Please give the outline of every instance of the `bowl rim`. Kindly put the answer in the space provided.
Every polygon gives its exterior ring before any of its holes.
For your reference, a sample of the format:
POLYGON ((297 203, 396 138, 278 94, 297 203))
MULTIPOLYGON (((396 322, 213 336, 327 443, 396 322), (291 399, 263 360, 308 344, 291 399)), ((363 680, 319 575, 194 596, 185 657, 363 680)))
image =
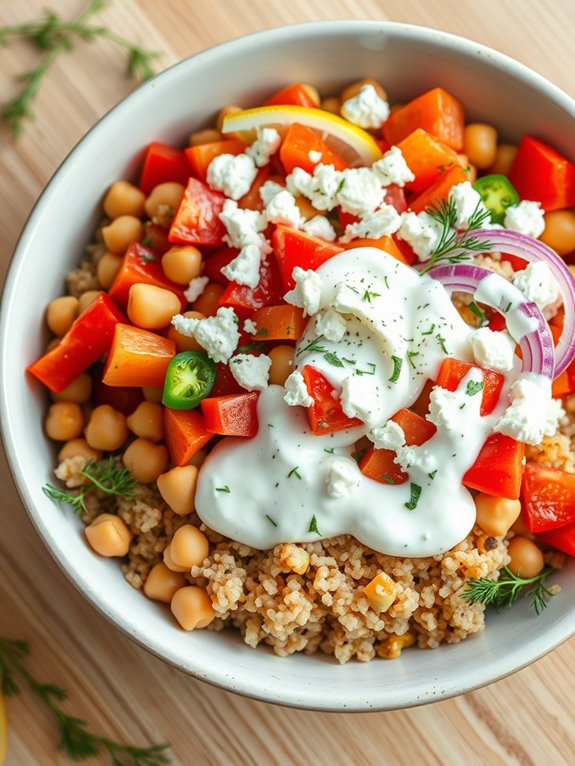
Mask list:
POLYGON ((26 476, 14 447, 16 442, 12 427, 9 404, 5 395, 8 370, 4 340, 15 295, 14 289, 29 245, 33 240, 35 224, 60 178, 97 131, 117 115, 128 109, 139 99, 146 98, 156 84, 171 77, 173 73, 220 55, 221 51, 231 52, 270 37, 283 41, 297 34, 300 40, 310 37, 379 31, 397 37, 405 36, 428 44, 445 45, 469 57, 489 58, 492 65, 511 74, 537 89, 544 89, 553 100, 575 119, 575 101, 556 85, 524 64, 497 50, 467 38, 425 26, 380 20, 337 19, 305 22, 270 28, 247 34, 213 45, 174 63, 150 80, 139 85, 101 116, 79 140, 60 163, 31 209, 14 249, 2 290, 0 305, 0 431, 9 469, 19 496, 33 525, 51 555, 68 579, 91 605, 114 626, 144 649, 177 669, 218 688, 260 701, 294 708, 327 712, 364 712, 403 709, 451 698, 480 688, 521 670, 557 647, 575 633, 575 611, 571 621, 564 620, 553 628, 551 641, 538 640, 517 662, 516 654, 506 662, 500 662, 497 671, 487 679, 478 677, 471 681, 463 671, 449 688, 434 689, 429 695, 390 703, 380 697, 376 705, 362 700, 349 705, 342 699, 323 699, 308 692, 304 695, 276 689, 272 699, 265 681, 236 677, 233 670, 210 678, 197 662, 184 668, 178 660, 152 639, 148 641, 129 624, 123 622, 119 614, 112 614, 106 607, 106 601, 81 578, 66 558, 59 557, 28 491, 26 476))

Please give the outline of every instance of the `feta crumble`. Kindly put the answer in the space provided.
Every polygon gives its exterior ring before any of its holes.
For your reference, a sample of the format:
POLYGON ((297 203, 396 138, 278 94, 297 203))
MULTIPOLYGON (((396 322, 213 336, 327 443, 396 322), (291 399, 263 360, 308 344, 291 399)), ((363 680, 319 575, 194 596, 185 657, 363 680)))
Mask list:
POLYGON ((323 336, 326 340, 334 342, 340 342, 345 336, 347 326, 344 317, 336 311, 329 309, 328 310, 319 312, 316 316, 315 323, 315 331, 318 337, 323 336))
POLYGON ((513 369, 515 354, 516 343, 505 331, 495 332, 487 327, 483 327, 472 333, 470 341, 473 354, 476 363, 481 366, 503 372, 507 372, 513 369))
POLYGON ((396 451, 405 444, 405 435, 403 430, 399 424, 390 419, 385 426, 373 428, 368 435, 369 438, 377 449, 386 449, 396 451))
POLYGON ((504 221, 504 227, 524 235, 537 238, 542 234, 545 228, 544 211, 541 207, 539 202, 524 200, 515 205, 509 206, 506 210, 504 221))
POLYGON ((411 212, 406 212, 401 215, 400 226, 398 230, 398 236, 409 244, 420 261, 424 262, 430 259, 431 255, 437 247, 439 243, 443 229, 442 225, 426 212, 422 212, 418 214, 411 212))
POLYGON ((471 183, 466 181, 452 187, 449 194, 449 202, 453 205, 456 215, 454 223, 454 227, 459 230, 468 229, 470 219, 476 211, 488 213, 479 193, 474 188, 471 183))
MULTIPOLYGON (((430 394, 429 412, 425 418, 439 429, 446 431, 454 431, 462 428, 462 405, 467 404, 468 396, 465 390, 460 388, 454 391, 450 391, 439 386, 435 386, 430 394)), ((479 402, 482 396, 478 396, 479 402)))
POLYGON ((253 159, 246 154, 233 155, 229 154, 223 154, 216 157, 210 162, 207 172, 207 182, 212 188, 223 192, 229 199, 238 200, 249 191, 257 173, 256 165, 253 159))
POLYGON ((247 318, 244 322, 243 326, 243 330, 245 333, 255 335, 257 332, 257 327, 255 323, 252 319, 247 318))
POLYGON ((177 315, 172 318, 171 323, 180 334, 190 337, 194 337, 214 362, 227 362, 232 355, 238 344, 240 336, 238 328, 238 319, 233 309, 226 307, 220 307, 215 316, 203 319, 191 318, 177 315))
POLYGON ((188 287, 184 292, 184 296, 189 303, 193 303, 200 297, 209 281, 209 277, 205 276, 200 276, 190 280, 188 287))
POLYGON ((335 241, 337 235, 331 223, 327 217, 318 215, 306 221, 301 225, 301 229, 306 233, 311 236, 323 239, 330 242, 335 241))
POLYGON ((370 168, 362 167, 343 170, 341 184, 337 194, 337 200, 343 211, 359 216, 364 216, 376 210, 382 204, 385 194, 378 178, 370 168))
POLYGON ((377 385, 371 378, 371 376, 362 376, 350 375, 342 380, 340 399, 343 412, 350 418, 358 418, 366 424, 371 425, 371 421, 376 408, 376 403, 380 396, 379 390, 377 385))
POLYGON ((309 393, 302 374, 296 370, 289 375, 284 384, 286 392, 283 398, 286 403, 290 406, 300 406, 309 407, 315 402, 309 393))
POLYGON ((552 398, 550 380, 534 373, 526 373, 513 384, 510 391, 511 404, 495 424, 494 430, 520 441, 534 445, 539 444, 545 435, 553 435, 557 430, 559 422, 564 413, 560 400, 552 398))
POLYGON ((305 270, 300 267, 296 266, 293 270, 292 276, 296 284, 295 288, 284 295, 284 300, 290 304, 304 309, 304 315, 312 315, 317 313, 320 307, 322 287, 322 278, 318 273, 313 270, 305 270))
POLYGON ((229 367, 232 374, 237 383, 243 388, 249 391, 260 391, 268 387, 269 372, 272 362, 269 356, 262 354, 258 356, 250 354, 241 353, 234 356, 230 359, 229 367))
POLYGON ((266 228, 266 218, 257 211, 239 208, 236 201, 231 200, 225 200, 222 211, 218 216, 226 228, 227 233, 224 237, 224 241, 231 247, 240 248, 248 244, 259 245, 262 240, 261 232, 266 228))
POLYGON ((408 182, 412 181, 416 178, 408 166, 402 153, 400 147, 394 146, 385 153, 381 159, 376 161, 372 166, 372 170, 378 178, 382 186, 386 187, 393 184, 402 187, 408 182))
POLYGON ((260 197, 266 207, 272 199, 278 194, 283 191, 284 191, 285 187, 273 181, 268 180, 260 187, 259 191, 260 197))
POLYGON ((344 234, 339 241, 346 244, 356 238, 378 239, 384 236, 388 236, 398 231, 401 223, 401 218, 393 206, 384 203, 380 209, 367 215, 358 221, 347 225, 344 234))
POLYGON ((277 224, 281 224, 297 228, 306 220, 302 216, 296 203, 295 197, 286 189, 282 189, 272 197, 266 206, 265 213, 268 222, 277 224))
POLYGON ((334 165, 325 165, 320 163, 313 169, 315 173, 311 174, 304 170, 296 167, 286 178, 287 189, 296 196, 300 194, 310 200, 313 207, 320 211, 331 210, 338 204, 337 194, 343 180, 343 172, 335 170, 334 165))
POLYGON ((314 163, 318 163, 321 162, 323 156, 322 152, 314 150, 309 150, 308 155, 309 160, 314 163))
POLYGON ((547 319, 554 315, 561 302, 561 293, 558 285, 548 265, 543 261, 538 261, 533 263, 529 263, 525 269, 515 273, 512 282, 519 289, 527 299, 534 302, 539 308, 547 319))
POLYGON ((361 480, 361 475, 355 461, 349 458, 339 458, 331 461, 327 469, 326 476, 326 487, 327 495, 332 498, 340 498, 348 496, 352 491, 360 486, 361 480))
POLYGON ((340 110, 343 117, 350 122, 363 128, 380 128, 384 122, 388 119, 390 111, 389 105, 387 101, 381 98, 374 86, 371 84, 367 84, 361 87, 357 95, 343 102, 340 110))
POLYGON ((273 128, 258 128, 256 140, 246 149, 245 154, 252 158, 257 167, 262 167, 268 164, 272 155, 277 151, 281 143, 281 137, 277 130, 273 128))
POLYGON ((260 278, 260 272, 262 257, 262 253, 259 246, 250 244, 243 247, 236 258, 229 262, 226 266, 222 267, 221 272, 226 278, 238 284, 247 286, 253 289, 258 285, 260 278))

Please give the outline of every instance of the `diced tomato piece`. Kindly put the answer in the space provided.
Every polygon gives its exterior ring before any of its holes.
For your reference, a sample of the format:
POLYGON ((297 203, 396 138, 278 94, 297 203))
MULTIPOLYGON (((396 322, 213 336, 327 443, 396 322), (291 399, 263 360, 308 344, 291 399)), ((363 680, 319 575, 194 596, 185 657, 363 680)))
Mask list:
POLYGON ((414 180, 406 183, 406 189, 417 194, 428 187, 450 168, 458 164, 458 157, 455 151, 421 128, 419 128, 400 141, 398 145, 408 166, 415 176, 414 180))
POLYGON ((139 243, 132 243, 128 248, 119 269, 109 290, 109 296, 116 304, 125 309, 128 305, 129 291, 134 284, 141 283, 157 286, 172 291, 179 299, 183 311, 187 303, 184 296, 182 286, 175 283, 168 279, 163 272, 159 258, 150 250, 139 243))
POLYGON ((213 433, 207 430, 202 414, 197 409, 185 410, 176 410, 164 407, 164 437, 172 462, 177 466, 187 465, 195 454, 207 443, 213 438, 213 433))
POLYGON ((207 431, 217 434, 231 436, 254 437, 257 433, 258 427, 257 404, 259 393, 254 391, 225 396, 204 398, 201 402, 201 406, 207 431))
POLYGON ((107 386, 133 387, 147 387, 162 388, 169 363, 176 352, 176 347, 174 342, 155 333, 127 324, 116 324, 112 343, 107 359, 102 379, 107 386))
POLYGON ((171 227, 169 236, 170 242, 175 243, 210 246, 222 245, 225 227, 219 217, 224 205, 225 197, 218 192, 213 190, 198 179, 190 178, 188 182, 184 196, 171 227))
POLYGON ((105 292, 101 292, 85 311, 75 320, 70 328, 57 345, 28 366, 27 370, 38 379, 53 392, 61 391, 90 366, 99 360, 112 344, 115 328, 118 323, 127 322, 126 318, 105 292))
POLYGON ((301 83, 294 83, 283 88, 264 102, 264 106, 277 105, 295 105, 313 108, 317 108, 317 104, 301 83))
POLYGON ((360 461, 359 466, 360 470, 366 477, 384 484, 402 484, 406 482, 408 478, 408 474, 404 473, 395 461, 396 452, 385 449, 378 449, 370 447, 360 461))
POLYGON ((148 195, 156 185, 167 182, 174 182, 185 185, 191 173, 191 169, 184 152, 171 146, 158 142, 153 142, 147 147, 139 182, 139 188, 148 195))
POLYGON ((238 200, 238 208, 256 210, 260 211, 264 209, 263 201, 260 195, 260 190, 264 183, 268 180, 270 172, 270 165, 268 164, 258 169, 258 171, 250 189, 245 195, 238 200))
POLYGON ((221 273, 221 269, 228 265, 232 260, 238 256, 240 250, 227 246, 223 247, 211 253, 207 253, 203 263, 202 276, 208 276, 210 280, 225 286, 229 284, 230 280, 221 273))
POLYGON ((260 340, 270 341, 275 340, 297 340, 302 337, 307 320, 303 317, 303 309, 287 304, 282 304, 262 308, 256 311, 251 318, 257 329, 255 337, 260 340))
POLYGON ((463 147, 464 111, 461 102, 441 88, 437 87, 417 97, 399 109, 395 110, 384 124, 382 130, 385 140, 391 145, 397 144, 420 127, 459 153, 463 147))
POLYGON ((108 404, 116 410, 126 415, 130 415, 144 399, 141 388, 131 387, 114 387, 106 385, 99 377, 95 382, 93 399, 96 405, 108 404))
POLYGON ((523 472, 524 444, 502 434, 494 433, 489 436, 481 449, 475 462, 463 477, 463 484, 468 487, 493 496, 515 499, 519 497, 523 472))
POLYGON ((245 392, 245 389, 242 388, 233 376, 228 364, 222 363, 216 363, 216 379, 210 393, 211 397, 217 397, 245 392))
POLYGON ((545 544, 555 548, 570 556, 575 556, 575 522, 564 526, 538 535, 537 539, 545 544))
POLYGON ((309 236, 303 232, 283 226, 277 226, 272 236, 272 244, 284 285, 285 291, 293 289, 295 285, 292 275, 294 267, 299 266, 304 269, 316 269, 323 263, 344 250, 342 247, 318 238, 309 236))
POLYGON ((244 285, 240 285, 235 282, 230 282, 222 294, 218 302, 218 306, 232 307, 240 318, 244 319, 254 311, 263 307, 280 303, 283 295, 284 291, 277 264, 271 257, 262 261, 260 268, 260 279, 258 284, 254 289, 244 285))
POLYGON ((410 200, 409 205, 409 209, 415 212, 422 212, 430 207, 440 204, 442 200, 448 200, 450 190, 454 186, 467 180, 466 172, 458 163, 448 169, 442 174, 428 187, 418 195, 410 200))
POLYGON ((321 163, 325 165, 332 164, 336 170, 344 170, 350 166, 346 161, 330 149, 317 132, 299 123, 293 123, 289 128, 280 149, 280 159, 286 174, 293 172, 294 168, 298 167, 312 174, 317 164, 321 163), (309 156, 310 151, 321 154, 321 158, 314 162, 309 156))
POLYGON ((397 423, 402 429, 405 435, 405 441, 408 446, 419 446, 427 441, 435 434, 437 429, 435 425, 423 417, 409 409, 405 408, 398 411, 391 419, 397 423))
POLYGON ((384 236, 377 239, 359 238, 345 244, 343 249, 352 249, 362 247, 370 247, 382 250, 395 258, 399 261, 405 264, 409 263, 393 238, 389 236, 384 236))
POLYGON ((307 409, 308 419, 313 433, 317 435, 323 435, 338 431, 347 430, 363 424, 358 418, 349 418, 343 411, 339 397, 332 396, 336 390, 320 371, 309 365, 303 367, 302 373, 308 392, 315 402, 307 409))
POLYGON ((528 463, 525 468, 521 490, 521 496, 524 518, 527 527, 531 533, 547 532, 554 529, 575 523, 575 474, 561 470, 548 468, 532 463, 528 463))
POLYGON ((509 178, 521 198, 540 202, 543 208, 548 211, 571 207, 575 205, 575 164, 542 141, 532 136, 526 135, 521 140, 515 157, 509 173, 509 178))
POLYGON ((206 181, 208 167, 214 158, 223 154, 239 155, 246 149, 246 144, 241 140, 234 138, 223 139, 223 140, 190 147, 184 150, 186 156, 194 176, 203 182, 206 181))
POLYGON ((143 246, 147 247, 157 254, 162 255, 172 246, 168 238, 169 230, 164 227, 157 224, 149 224, 145 226, 145 233, 141 243, 143 246))
POLYGON ((481 416, 491 413, 496 406, 504 381, 504 376, 499 372, 493 370, 480 368, 463 361, 449 357, 443 360, 438 376, 436 384, 450 391, 455 391, 461 382, 473 367, 477 369, 481 369, 484 385, 482 393, 482 401, 480 411, 481 416))

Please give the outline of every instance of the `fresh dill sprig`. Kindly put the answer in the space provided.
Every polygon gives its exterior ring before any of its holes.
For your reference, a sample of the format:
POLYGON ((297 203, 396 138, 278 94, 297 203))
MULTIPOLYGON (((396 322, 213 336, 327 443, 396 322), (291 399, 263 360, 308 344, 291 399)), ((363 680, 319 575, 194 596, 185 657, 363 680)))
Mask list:
POLYGON ((471 603, 481 603, 487 606, 492 605, 498 610, 504 607, 511 607, 522 594, 529 598, 531 606, 538 616, 547 607, 549 599, 554 595, 545 585, 546 578, 553 572, 552 568, 546 568, 537 575, 531 578, 522 578, 505 566, 501 571, 501 577, 497 580, 482 578, 468 581, 467 590, 461 594, 461 598, 471 603))
POLYGON ((126 51, 127 57, 127 68, 129 76, 141 80, 149 79, 155 74, 153 64, 160 54, 146 49, 114 32, 106 26, 98 26, 87 23, 90 18, 104 9, 108 4, 108 0, 92 0, 74 22, 66 22, 54 11, 47 9, 42 17, 38 20, 0 28, 0 45, 6 45, 10 38, 23 38, 48 55, 35 67, 17 77, 24 84, 21 92, 5 104, 0 111, 0 117, 9 127, 14 138, 18 138, 22 132, 24 122, 33 118, 32 104, 36 97, 43 78, 61 52, 72 50, 75 37, 89 42, 98 38, 107 40, 126 51))
POLYGON ((490 217, 490 212, 482 207, 479 203, 470 217, 466 229, 460 232, 455 231, 454 227, 457 216, 457 212, 454 201, 442 199, 439 203, 428 208, 426 212, 437 222, 441 225, 442 229, 438 244, 428 260, 419 273, 424 273, 441 263, 459 263, 468 261, 473 253, 481 253, 491 249, 491 244, 474 236, 473 232, 481 228, 490 217))
POLYGON ((42 701, 53 716, 57 726, 59 739, 57 748, 74 760, 84 760, 105 750, 110 756, 112 766, 162 766, 171 762, 166 752, 169 746, 165 744, 142 748, 121 744, 107 738, 96 735, 88 730, 86 722, 65 713, 59 703, 67 699, 67 693, 59 686, 43 683, 34 678, 25 665, 25 661, 29 654, 29 646, 24 642, 0 637, 0 692, 8 697, 17 694, 21 691, 19 683, 23 682, 42 701))

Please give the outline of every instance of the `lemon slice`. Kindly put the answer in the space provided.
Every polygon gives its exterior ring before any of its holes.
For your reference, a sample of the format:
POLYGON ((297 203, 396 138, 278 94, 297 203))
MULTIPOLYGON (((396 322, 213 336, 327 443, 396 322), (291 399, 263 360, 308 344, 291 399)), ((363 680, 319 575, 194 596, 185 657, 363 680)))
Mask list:
POLYGON ((255 139, 257 128, 274 127, 283 135, 291 124, 298 123, 318 132, 331 149, 348 162, 350 166, 369 166, 381 157, 382 153, 377 143, 369 133, 338 116, 320 109, 291 105, 274 105, 255 108, 232 113, 224 118, 222 132, 238 134, 245 141, 249 143, 255 139))
POLYGON ((7 730, 8 732, 7 719, 5 705, 3 696, 0 693, 0 766, 4 764, 7 746, 7 730))

